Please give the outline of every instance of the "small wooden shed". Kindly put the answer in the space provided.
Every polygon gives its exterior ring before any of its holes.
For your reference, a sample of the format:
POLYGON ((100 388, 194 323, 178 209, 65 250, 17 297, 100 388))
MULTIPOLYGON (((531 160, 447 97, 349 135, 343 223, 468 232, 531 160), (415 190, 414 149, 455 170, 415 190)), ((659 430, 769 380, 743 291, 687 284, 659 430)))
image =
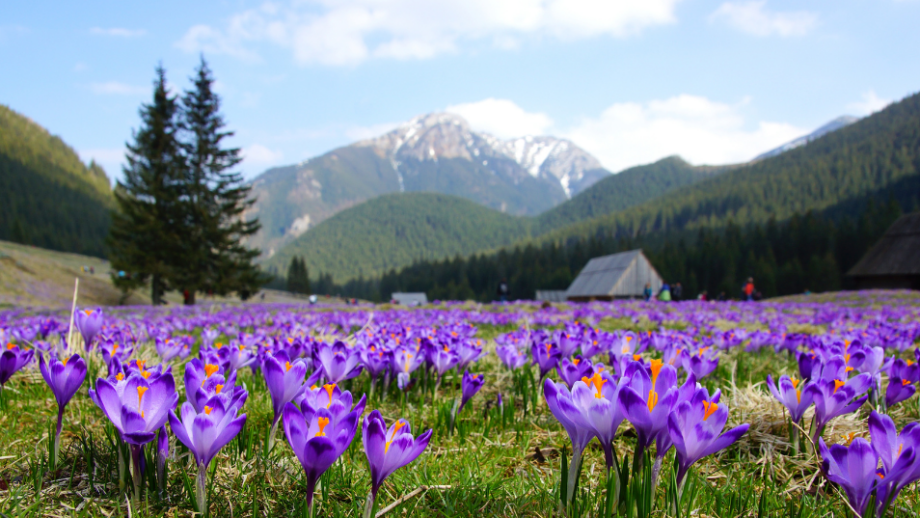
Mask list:
POLYGON ((579 274, 566 291, 566 299, 572 301, 607 300, 618 298, 638 298, 643 296, 646 283, 650 284, 651 288, 656 295, 663 283, 662 278, 641 251, 638 249, 630 251, 591 259, 579 274))
POLYGON ((893 223, 881 238, 847 274, 857 289, 909 289, 920 290, 920 212, 915 212, 901 217, 893 223))
POLYGON ((410 306, 416 306, 428 304, 427 296, 426 293, 418 292, 395 292, 391 294, 391 300, 393 303, 410 306))

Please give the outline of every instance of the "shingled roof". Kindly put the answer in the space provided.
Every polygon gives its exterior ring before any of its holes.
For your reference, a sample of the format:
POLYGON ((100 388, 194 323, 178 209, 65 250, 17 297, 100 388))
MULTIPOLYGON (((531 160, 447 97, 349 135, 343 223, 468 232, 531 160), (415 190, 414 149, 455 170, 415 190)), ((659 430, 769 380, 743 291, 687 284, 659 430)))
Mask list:
POLYGON ((920 275, 920 212, 915 212, 901 217, 891 225, 882 237, 846 275, 852 277, 899 276, 911 276, 920 275))
POLYGON ((644 255, 640 249, 591 259, 578 275, 566 291, 566 298, 575 300, 592 298, 605 299, 625 297, 637 297, 642 296, 645 283, 650 283, 652 290, 657 293, 663 282, 660 276, 644 255))

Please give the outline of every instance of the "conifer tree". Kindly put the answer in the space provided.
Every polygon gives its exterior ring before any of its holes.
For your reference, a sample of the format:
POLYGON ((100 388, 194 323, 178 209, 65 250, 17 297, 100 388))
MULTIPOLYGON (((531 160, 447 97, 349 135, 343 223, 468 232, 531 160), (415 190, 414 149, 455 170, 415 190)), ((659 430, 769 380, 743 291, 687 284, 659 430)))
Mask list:
POLYGON ((161 304, 163 294, 169 289, 179 263, 181 231, 184 225, 183 212, 180 208, 183 178, 185 169, 178 139, 178 125, 179 106, 176 98, 168 93, 164 68, 157 66, 152 104, 141 105, 141 128, 133 133, 133 141, 127 144, 126 165, 123 169, 124 179, 118 181, 115 191, 116 204, 119 210, 114 212, 107 242, 110 260, 114 271, 124 271, 125 275, 114 274, 113 281, 124 291, 142 286, 150 282, 152 304, 161 304))
POLYGON ((185 92, 182 98, 184 139, 183 150, 187 167, 184 180, 185 187, 184 212, 187 219, 186 234, 183 240, 183 255, 186 266, 178 272, 176 280, 179 287, 190 292, 190 303, 194 303, 194 292, 205 292, 223 295, 236 291, 244 300, 268 280, 252 262, 259 255, 259 251, 245 247, 244 240, 258 231, 260 226, 257 220, 246 220, 244 213, 255 201, 249 198, 251 188, 233 168, 242 161, 239 148, 226 147, 223 141, 235 133, 225 130, 226 125, 220 111, 220 98, 213 90, 214 78, 203 57, 193 79, 193 88, 185 92))

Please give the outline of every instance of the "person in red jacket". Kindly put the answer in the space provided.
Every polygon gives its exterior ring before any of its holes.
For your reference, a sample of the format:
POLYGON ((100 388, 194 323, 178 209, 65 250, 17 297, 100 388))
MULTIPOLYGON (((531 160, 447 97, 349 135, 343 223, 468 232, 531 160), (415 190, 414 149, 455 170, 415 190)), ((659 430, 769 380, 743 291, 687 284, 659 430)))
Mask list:
POLYGON ((748 301, 752 301, 755 290, 754 282, 752 277, 749 277, 745 283, 742 288, 742 292, 744 296, 744 299, 748 301))

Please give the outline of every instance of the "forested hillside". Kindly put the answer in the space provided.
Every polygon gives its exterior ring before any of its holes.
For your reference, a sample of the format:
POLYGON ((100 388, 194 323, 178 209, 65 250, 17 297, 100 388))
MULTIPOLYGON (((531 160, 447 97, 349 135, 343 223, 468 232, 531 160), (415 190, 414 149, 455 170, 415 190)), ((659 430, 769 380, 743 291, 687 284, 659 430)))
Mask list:
POLYGON ((331 274, 338 283, 359 276, 375 277, 390 269, 405 266, 417 260, 469 255, 481 250, 494 248, 529 235, 530 220, 507 215, 462 198, 434 193, 399 193, 381 196, 335 215, 305 234, 271 258, 266 264, 271 271, 282 272, 287 270, 292 257, 302 256, 311 272, 331 274))
POLYGON ((771 218, 781 221, 810 210, 821 211, 837 205, 856 202, 877 191, 887 189, 899 181, 917 174, 920 169, 920 95, 915 94, 871 116, 786 153, 741 167, 626 210, 585 221, 551 232, 542 238, 546 241, 606 234, 617 238, 643 236, 683 230, 695 231, 702 228, 724 228, 730 221, 739 226, 764 223, 771 218))
POLYGON ((583 221, 624 210, 656 198, 664 194, 715 176, 738 166, 693 166, 677 156, 671 156, 651 164, 633 167, 599 181, 588 189, 564 203, 539 215, 536 219, 536 231, 541 233, 583 221))
POLYGON ((0 104, 0 191, 4 196, 4 202, 0 204, 0 238, 50 249, 102 256, 104 239, 109 226, 109 212, 113 206, 113 197, 105 172, 95 163, 84 165, 76 152, 60 139, 29 119, 0 104))
MULTIPOLYGON (((324 272, 340 282, 360 275, 378 275, 387 269, 406 266, 423 257, 432 260, 485 251, 514 243, 567 224, 625 209, 679 188, 711 177, 733 167, 692 166, 678 157, 670 157, 652 164, 635 167, 600 181, 561 205, 534 218, 515 218, 485 207, 449 204, 434 224, 428 220, 414 221, 420 206, 429 206, 432 200, 449 198, 434 198, 418 193, 391 194, 385 203, 372 200, 343 212, 311 229, 266 263, 277 272, 285 272, 292 255, 304 255, 311 272, 324 272), (444 220, 449 218, 452 238, 442 240, 432 233, 444 220), (374 254, 355 249, 355 244, 369 239, 374 243, 374 254), (391 231, 395 222, 399 222, 400 232, 391 231), (420 243, 428 244, 423 250, 420 243)), ((436 171, 430 171, 434 182, 438 177, 436 171)))
MULTIPOLYGON (((393 270, 375 280, 354 280, 338 287, 324 283, 316 290, 373 300, 386 300, 395 291, 423 291, 430 299, 496 301, 496 289, 501 278, 509 281, 512 298, 531 299, 537 289, 564 290, 590 258, 641 247, 662 276, 670 283, 682 282, 685 298, 695 297, 705 289, 714 299, 723 291, 728 298, 737 298, 742 281, 752 275, 758 290, 766 297, 801 293, 806 290, 821 292, 846 287, 845 273, 875 242, 902 212, 900 204, 893 200, 882 205, 869 201, 862 212, 836 221, 827 215, 831 212, 796 215, 783 223, 772 220, 746 228, 731 224, 721 231, 701 229, 692 241, 677 239, 662 247, 651 246, 643 239, 593 237, 573 240, 567 244, 551 243, 519 246, 494 253, 435 261, 420 261, 399 271, 393 270)), ((920 210, 920 202, 915 201, 907 210, 920 210)), ((920 181, 912 185, 920 189, 920 181)))

